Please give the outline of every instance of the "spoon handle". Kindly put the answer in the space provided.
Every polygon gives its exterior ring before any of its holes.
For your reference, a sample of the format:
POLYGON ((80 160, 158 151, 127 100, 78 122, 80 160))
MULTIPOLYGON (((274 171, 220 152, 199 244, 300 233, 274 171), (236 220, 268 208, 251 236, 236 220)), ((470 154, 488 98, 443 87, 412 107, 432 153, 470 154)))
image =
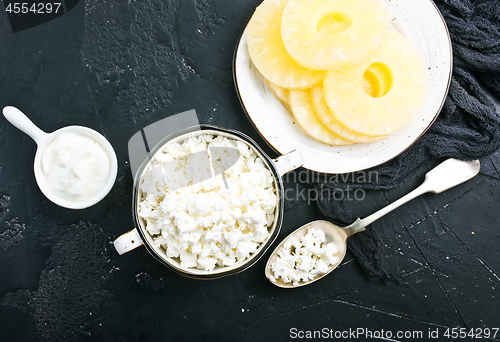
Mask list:
POLYGON ((27 134, 38 144, 46 137, 49 135, 40 129, 22 112, 18 108, 11 106, 7 106, 3 108, 3 115, 9 122, 22 131, 27 134))
POLYGON ((363 219, 358 219, 352 224, 345 228, 347 234, 351 235, 358 232, 365 230, 365 227, 377 220, 388 213, 409 201, 425 193, 430 192, 437 194, 442 192, 466 181, 472 178, 479 173, 480 168, 480 164, 478 160, 470 161, 462 161, 455 159, 448 159, 431 170, 426 174, 424 182, 418 187, 403 197, 363 219))

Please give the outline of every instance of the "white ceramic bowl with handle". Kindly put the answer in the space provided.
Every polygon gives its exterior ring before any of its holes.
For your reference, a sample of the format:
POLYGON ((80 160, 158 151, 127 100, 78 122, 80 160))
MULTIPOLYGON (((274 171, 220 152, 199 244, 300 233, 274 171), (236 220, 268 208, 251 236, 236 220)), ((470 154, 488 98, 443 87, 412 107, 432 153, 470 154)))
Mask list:
POLYGON ((39 128, 23 113, 15 107, 7 106, 3 110, 3 114, 7 120, 19 129, 30 136, 37 143, 37 150, 34 160, 34 174, 38 185, 43 194, 51 201, 59 206, 71 209, 83 209, 91 206, 97 203, 105 197, 109 192, 114 184, 117 173, 117 160, 115 152, 108 140, 98 132, 89 128, 81 126, 67 126, 50 133, 46 133, 39 128), (74 133, 88 137, 100 144, 104 149, 108 156, 110 161, 108 177, 101 189, 91 197, 86 199, 73 201, 63 198, 52 191, 42 170, 42 159, 45 151, 54 139, 64 133, 74 133))

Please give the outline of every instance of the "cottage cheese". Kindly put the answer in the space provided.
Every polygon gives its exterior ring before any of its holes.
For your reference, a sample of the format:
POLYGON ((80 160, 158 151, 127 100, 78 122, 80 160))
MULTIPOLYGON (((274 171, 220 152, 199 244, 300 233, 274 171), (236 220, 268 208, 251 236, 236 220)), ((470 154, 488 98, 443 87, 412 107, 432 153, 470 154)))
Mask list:
POLYGON ((273 224, 277 200, 273 176, 263 161, 246 143, 225 137, 205 134, 166 146, 155 155, 146 174, 142 177, 139 187, 144 194, 138 205, 138 215, 145 220, 147 230, 153 237, 154 243, 165 250, 168 257, 177 259, 182 267, 211 271, 217 266, 231 266, 240 261, 244 260, 257 251, 259 247, 269 236, 268 228, 273 224), (212 160, 204 164, 202 156, 206 155, 209 159, 211 147, 225 147, 237 150, 240 158, 223 173, 225 181, 220 173, 211 178, 213 170, 212 160))
POLYGON ((280 277, 284 283, 293 283, 293 285, 299 285, 299 281, 304 281, 311 280, 316 276, 326 273, 329 269, 329 266, 336 264, 340 261, 337 255, 337 249, 334 243, 324 244, 325 240, 325 235, 323 231, 311 227, 307 232, 300 240, 296 239, 285 243, 270 267, 273 274, 270 280, 274 282, 280 277))

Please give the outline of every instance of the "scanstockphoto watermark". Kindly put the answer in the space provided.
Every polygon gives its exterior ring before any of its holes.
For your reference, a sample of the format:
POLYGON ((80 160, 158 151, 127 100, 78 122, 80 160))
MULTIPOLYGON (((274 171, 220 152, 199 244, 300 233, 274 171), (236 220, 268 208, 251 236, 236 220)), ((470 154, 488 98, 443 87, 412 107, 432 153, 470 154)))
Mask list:
POLYGON ((366 198, 366 193, 363 185, 370 184, 377 184, 379 180, 379 173, 376 171, 363 171, 341 174, 319 174, 304 170, 294 172, 284 175, 284 180, 289 184, 294 184, 294 186, 286 188, 283 194, 285 200, 307 201, 309 203, 319 200, 354 201, 362 201, 366 198), (315 184, 315 186, 306 188, 300 184, 315 184))
POLYGON ((302 330, 295 328, 289 329, 289 337, 292 339, 348 339, 356 340, 365 339, 376 339, 383 340, 398 341, 402 339, 408 340, 446 340, 453 341, 458 340, 483 339, 496 338, 500 333, 500 328, 496 327, 474 327, 470 328, 460 327, 430 327, 425 330, 398 330, 382 329, 374 330, 361 327, 338 330, 325 327, 319 330, 302 330))
POLYGON ((355 189, 348 185, 342 189, 333 189, 328 187, 312 188, 305 188, 296 183, 292 187, 288 187, 283 191, 283 196, 286 201, 298 201, 300 202, 305 201, 309 204, 318 200, 322 200, 351 201, 362 201, 365 199, 366 193, 364 189, 358 188, 355 189))
POLYGON ((424 334, 424 332, 419 330, 411 331, 412 330, 402 331, 403 330, 395 331, 381 329, 379 330, 372 330, 365 328, 351 328, 343 330, 337 330, 325 327, 320 330, 300 330, 296 328, 291 328, 289 332, 289 337, 292 339, 351 339, 355 340, 364 339, 374 339, 393 340, 394 338, 399 339, 423 339, 424 336, 433 338, 430 333, 430 328, 429 330, 429 334, 424 334))

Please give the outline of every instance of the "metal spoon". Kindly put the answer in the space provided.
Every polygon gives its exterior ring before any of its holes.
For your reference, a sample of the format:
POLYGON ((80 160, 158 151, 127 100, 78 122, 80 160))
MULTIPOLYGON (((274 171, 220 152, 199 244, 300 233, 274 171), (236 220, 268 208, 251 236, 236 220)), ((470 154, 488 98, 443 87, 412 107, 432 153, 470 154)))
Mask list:
POLYGON ((347 238, 358 232, 364 231, 367 226, 388 213, 407 202, 425 193, 430 192, 437 194, 449 189, 470 179, 479 173, 481 163, 477 160, 471 161, 462 161, 455 159, 448 159, 431 170, 426 174, 424 182, 418 187, 398 200, 367 217, 363 219, 358 218, 355 222, 346 227, 339 227, 327 221, 320 220, 311 222, 297 229, 284 239, 276 248, 271 255, 266 265, 265 272, 266 276, 274 285, 285 288, 293 288, 303 286, 309 284, 322 278, 327 275, 339 265, 345 256, 347 248, 346 242, 347 238), (318 275, 311 280, 305 281, 300 281, 297 286, 291 283, 286 283, 280 278, 274 279, 271 269, 271 266, 287 241, 300 240, 307 232, 311 228, 315 228, 324 232, 326 239, 325 243, 333 242, 337 248, 336 256, 340 259, 336 264, 330 265, 328 270, 325 274, 318 275))

